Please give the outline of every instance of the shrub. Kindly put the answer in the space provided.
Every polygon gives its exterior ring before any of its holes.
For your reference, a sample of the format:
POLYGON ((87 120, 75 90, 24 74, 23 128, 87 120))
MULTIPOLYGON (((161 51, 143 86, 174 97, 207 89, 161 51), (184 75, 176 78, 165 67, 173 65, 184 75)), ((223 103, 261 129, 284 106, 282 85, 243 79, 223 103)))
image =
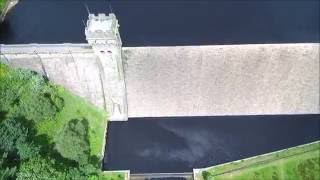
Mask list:
POLYGON ((15 120, 16 119, 6 119, 0 123, 0 148, 8 152, 11 152, 16 150, 18 144, 22 144, 26 141, 28 132, 28 128, 27 130, 20 122, 15 120))
POLYGON ((17 175, 17 179, 23 180, 30 179, 64 179, 64 173, 57 170, 54 166, 54 162, 45 158, 37 157, 24 162, 22 164, 17 175))
POLYGON ((77 168, 70 168, 66 175, 66 179, 75 180, 87 180, 87 177, 77 168))
POLYGON ((68 122, 68 123, 62 130, 58 135, 56 139, 56 146, 55 146, 58 151, 63 157, 68 158, 77 162, 80 164, 84 164, 88 163, 89 156, 90 152, 88 138, 88 125, 86 120, 79 120, 75 119, 68 122))
POLYGON ((1 180, 6 179, 13 179, 13 178, 15 175, 16 171, 16 167, 8 167, 8 166, 5 161, 7 161, 7 155, 8 155, 7 153, 3 153, 1 157, 0 155, 0 178, 1 180))
POLYGON ((30 71, 22 70, 6 70, 5 66, 1 64, 0 69, 6 72, 4 76, 0 76, 0 111, 4 111, 8 112, 12 116, 22 116, 30 120, 34 120, 36 122, 46 119, 53 119, 56 113, 63 108, 63 99, 59 97, 57 91, 54 86, 49 85, 44 79, 44 78, 30 71))
POLYGON ((30 120, 34 120, 36 122, 41 121, 39 120, 53 119, 57 111, 56 107, 47 98, 43 96, 39 96, 39 94, 33 93, 27 93, 29 94, 24 94, 20 99, 19 105, 16 110, 16 114, 20 114, 30 120))
POLYGON ((3 149, 4 151, 13 153, 21 159, 28 159, 34 157, 39 153, 40 149, 39 147, 35 145, 30 141, 29 142, 28 138, 31 138, 28 128, 23 125, 20 121, 23 121, 19 119, 6 119, 0 123, 0 149, 3 149))
POLYGON ((207 171, 203 171, 202 174, 203 179, 206 180, 210 180, 212 175, 211 174, 211 173, 207 171))
POLYGON ((40 147, 38 146, 36 146, 32 143, 21 143, 23 144, 18 144, 17 146, 19 158, 23 160, 32 158, 36 157, 39 153, 40 151, 40 147))

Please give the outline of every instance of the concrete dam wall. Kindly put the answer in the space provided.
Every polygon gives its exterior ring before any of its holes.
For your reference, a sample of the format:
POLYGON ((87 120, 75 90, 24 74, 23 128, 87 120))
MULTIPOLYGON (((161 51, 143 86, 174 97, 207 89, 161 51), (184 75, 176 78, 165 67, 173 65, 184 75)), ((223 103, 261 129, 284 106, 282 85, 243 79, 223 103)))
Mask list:
MULTIPOLYGON (((309 114, 320 113, 319 96, 319 44, 310 44, 280 44, 246 45, 191 46, 163 47, 132 47, 122 48, 122 57, 124 65, 124 71, 129 117, 195 116, 226 115, 271 114, 309 114)), ((106 100, 104 86, 101 76, 104 70, 98 57, 88 44, 61 44, 59 45, 1 45, 1 60, 11 66, 31 69, 44 75, 54 82, 63 86, 99 107, 103 108, 106 100)))
POLYGON ((127 56, 126 76, 129 110, 130 117, 137 117, 150 116, 154 117, 163 116, 198 116, 223 115, 280 114, 319 113, 319 44, 267 44, 263 45, 232 45, 210 46, 164 47, 153 47, 129 48, 124 51, 127 56))

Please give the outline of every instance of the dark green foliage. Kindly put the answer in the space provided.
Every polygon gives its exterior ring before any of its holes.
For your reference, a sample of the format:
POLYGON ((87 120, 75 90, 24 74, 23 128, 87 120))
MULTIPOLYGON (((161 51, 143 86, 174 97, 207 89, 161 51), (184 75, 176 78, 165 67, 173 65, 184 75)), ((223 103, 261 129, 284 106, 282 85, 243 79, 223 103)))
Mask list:
POLYGON ((25 142, 27 138, 28 130, 18 121, 13 120, 15 119, 7 119, 3 121, 2 121, 0 125, 0 148, 6 151, 10 151, 8 152, 14 151, 17 147, 18 144, 21 144, 25 142))
POLYGON ((99 170, 94 166, 91 164, 82 164, 84 165, 80 165, 79 169, 83 174, 87 176, 92 175, 99 175, 97 174, 101 171, 99 170))
POLYGON ((93 166, 94 165, 88 164, 84 164, 86 165, 80 165, 79 168, 70 168, 67 174, 67 179, 77 180, 98 179, 99 179, 99 176, 101 172, 102 171, 98 169, 93 166), (89 177, 91 178, 88 178, 89 177))
POLYGON ((36 157, 39 153, 40 151, 40 147, 35 145, 32 143, 25 143, 21 144, 18 144, 17 148, 18 150, 18 154, 20 158, 21 159, 23 160, 36 157))
POLYGON ((0 178, 1 180, 6 179, 13 179, 15 175, 16 171, 16 167, 9 167, 9 166, 6 161, 7 161, 7 155, 8 155, 7 153, 3 153, 2 156, 0 153, 0 178))
POLYGON ((206 180, 210 180, 212 175, 211 174, 211 173, 207 171, 203 171, 202 174, 203 179, 206 180))
POLYGON ((80 164, 87 164, 88 162, 90 150, 89 146, 88 135, 88 124, 86 120, 79 120, 75 119, 70 121, 69 121, 67 125, 63 128, 56 140, 56 148, 60 153, 63 157, 71 159, 79 163, 80 164))
POLYGON ((7 111, 12 116, 22 116, 27 119, 37 121, 49 119, 53 119, 56 113, 63 108, 63 100, 57 94, 55 88, 47 83, 44 78, 32 72, 24 70, 12 70, 7 72, 6 71, 6 76, 0 77, 0 111, 7 111))
POLYGON ((46 123, 56 125, 54 121, 58 120, 56 114, 64 108, 64 99, 59 96, 63 89, 50 84, 42 77, 32 72, 24 70, 14 70, 9 68, 5 65, 0 63, 0 180, 5 179, 64 179, 85 180, 92 177, 99 177, 101 171, 91 164, 97 164, 98 158, 90 157, 90 149, 88 137, 88 122, 86 119, 80 120, 70 120, 65 117, 64 122, 60 122, 64 128, 56 135, 48 137, 48 134, 42 132, 38 134, 38 126, 46 123))
POLYGON ((38 158, 31 159, 22 163, 22 164, 17 175, 17 179, 25 180, 28 179, 64 179, 64 173, 57 171, 57 170, 54 166, 54 162, 46 159, 45 158, 37 157, 38 158))
POLYGON ((20 121, 22 121, 23 120, 10 119, 6 119, 0 123, 0 149, 10 153, 15 154, 21 159, 26 159, 31 158, 35 156, 39 153, 40 149, 40 148, 32 143, 28 138, 30 138, 31 137, 29 131, 20 121))
POLYGON ((66 177, 66 179, 75 180, 87 180, 87 177, 82 173, 84 172, 82 172, 77 168, 70 168, 70 169, 67 174, 66 177))

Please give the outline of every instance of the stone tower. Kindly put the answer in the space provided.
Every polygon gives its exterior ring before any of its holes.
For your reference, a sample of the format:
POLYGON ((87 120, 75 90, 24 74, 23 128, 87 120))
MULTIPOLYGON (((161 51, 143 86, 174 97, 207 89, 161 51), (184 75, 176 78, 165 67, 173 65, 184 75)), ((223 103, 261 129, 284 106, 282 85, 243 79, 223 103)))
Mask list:
POLYGON ((110 13, 107 17, 105 14, 98 14, 97 16, 93 14, 89 14, 89 18, 85 30, 86 39, 91 46, 95 54, 99 57, 98 64, 100 67, 100 77, 104 95, 105 99, 105 108, 109 113, 111 121, 124 121, 128 119, 127 108, 127 103, 123 64, 121 54, 121 50, 122 44, 119 32, 119 25, 115 15, 110 13))

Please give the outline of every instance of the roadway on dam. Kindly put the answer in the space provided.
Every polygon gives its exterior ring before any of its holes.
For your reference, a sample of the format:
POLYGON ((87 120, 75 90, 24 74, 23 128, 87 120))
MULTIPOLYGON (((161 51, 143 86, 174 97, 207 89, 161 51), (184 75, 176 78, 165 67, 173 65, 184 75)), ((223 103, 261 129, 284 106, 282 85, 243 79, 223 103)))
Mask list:
POLYGON ((103 166, 104 170, 131 170, 131 173, 150 173, 187 172, 191 172, 193 168, 200 168, 228 162, 275 151, 315 141, 320 139, 320 115, 262 115, 260 116, 225 116, 205 117, 137 118, 133 118, 126 122, 111 122, 108 127, 107 142, 103 166))

